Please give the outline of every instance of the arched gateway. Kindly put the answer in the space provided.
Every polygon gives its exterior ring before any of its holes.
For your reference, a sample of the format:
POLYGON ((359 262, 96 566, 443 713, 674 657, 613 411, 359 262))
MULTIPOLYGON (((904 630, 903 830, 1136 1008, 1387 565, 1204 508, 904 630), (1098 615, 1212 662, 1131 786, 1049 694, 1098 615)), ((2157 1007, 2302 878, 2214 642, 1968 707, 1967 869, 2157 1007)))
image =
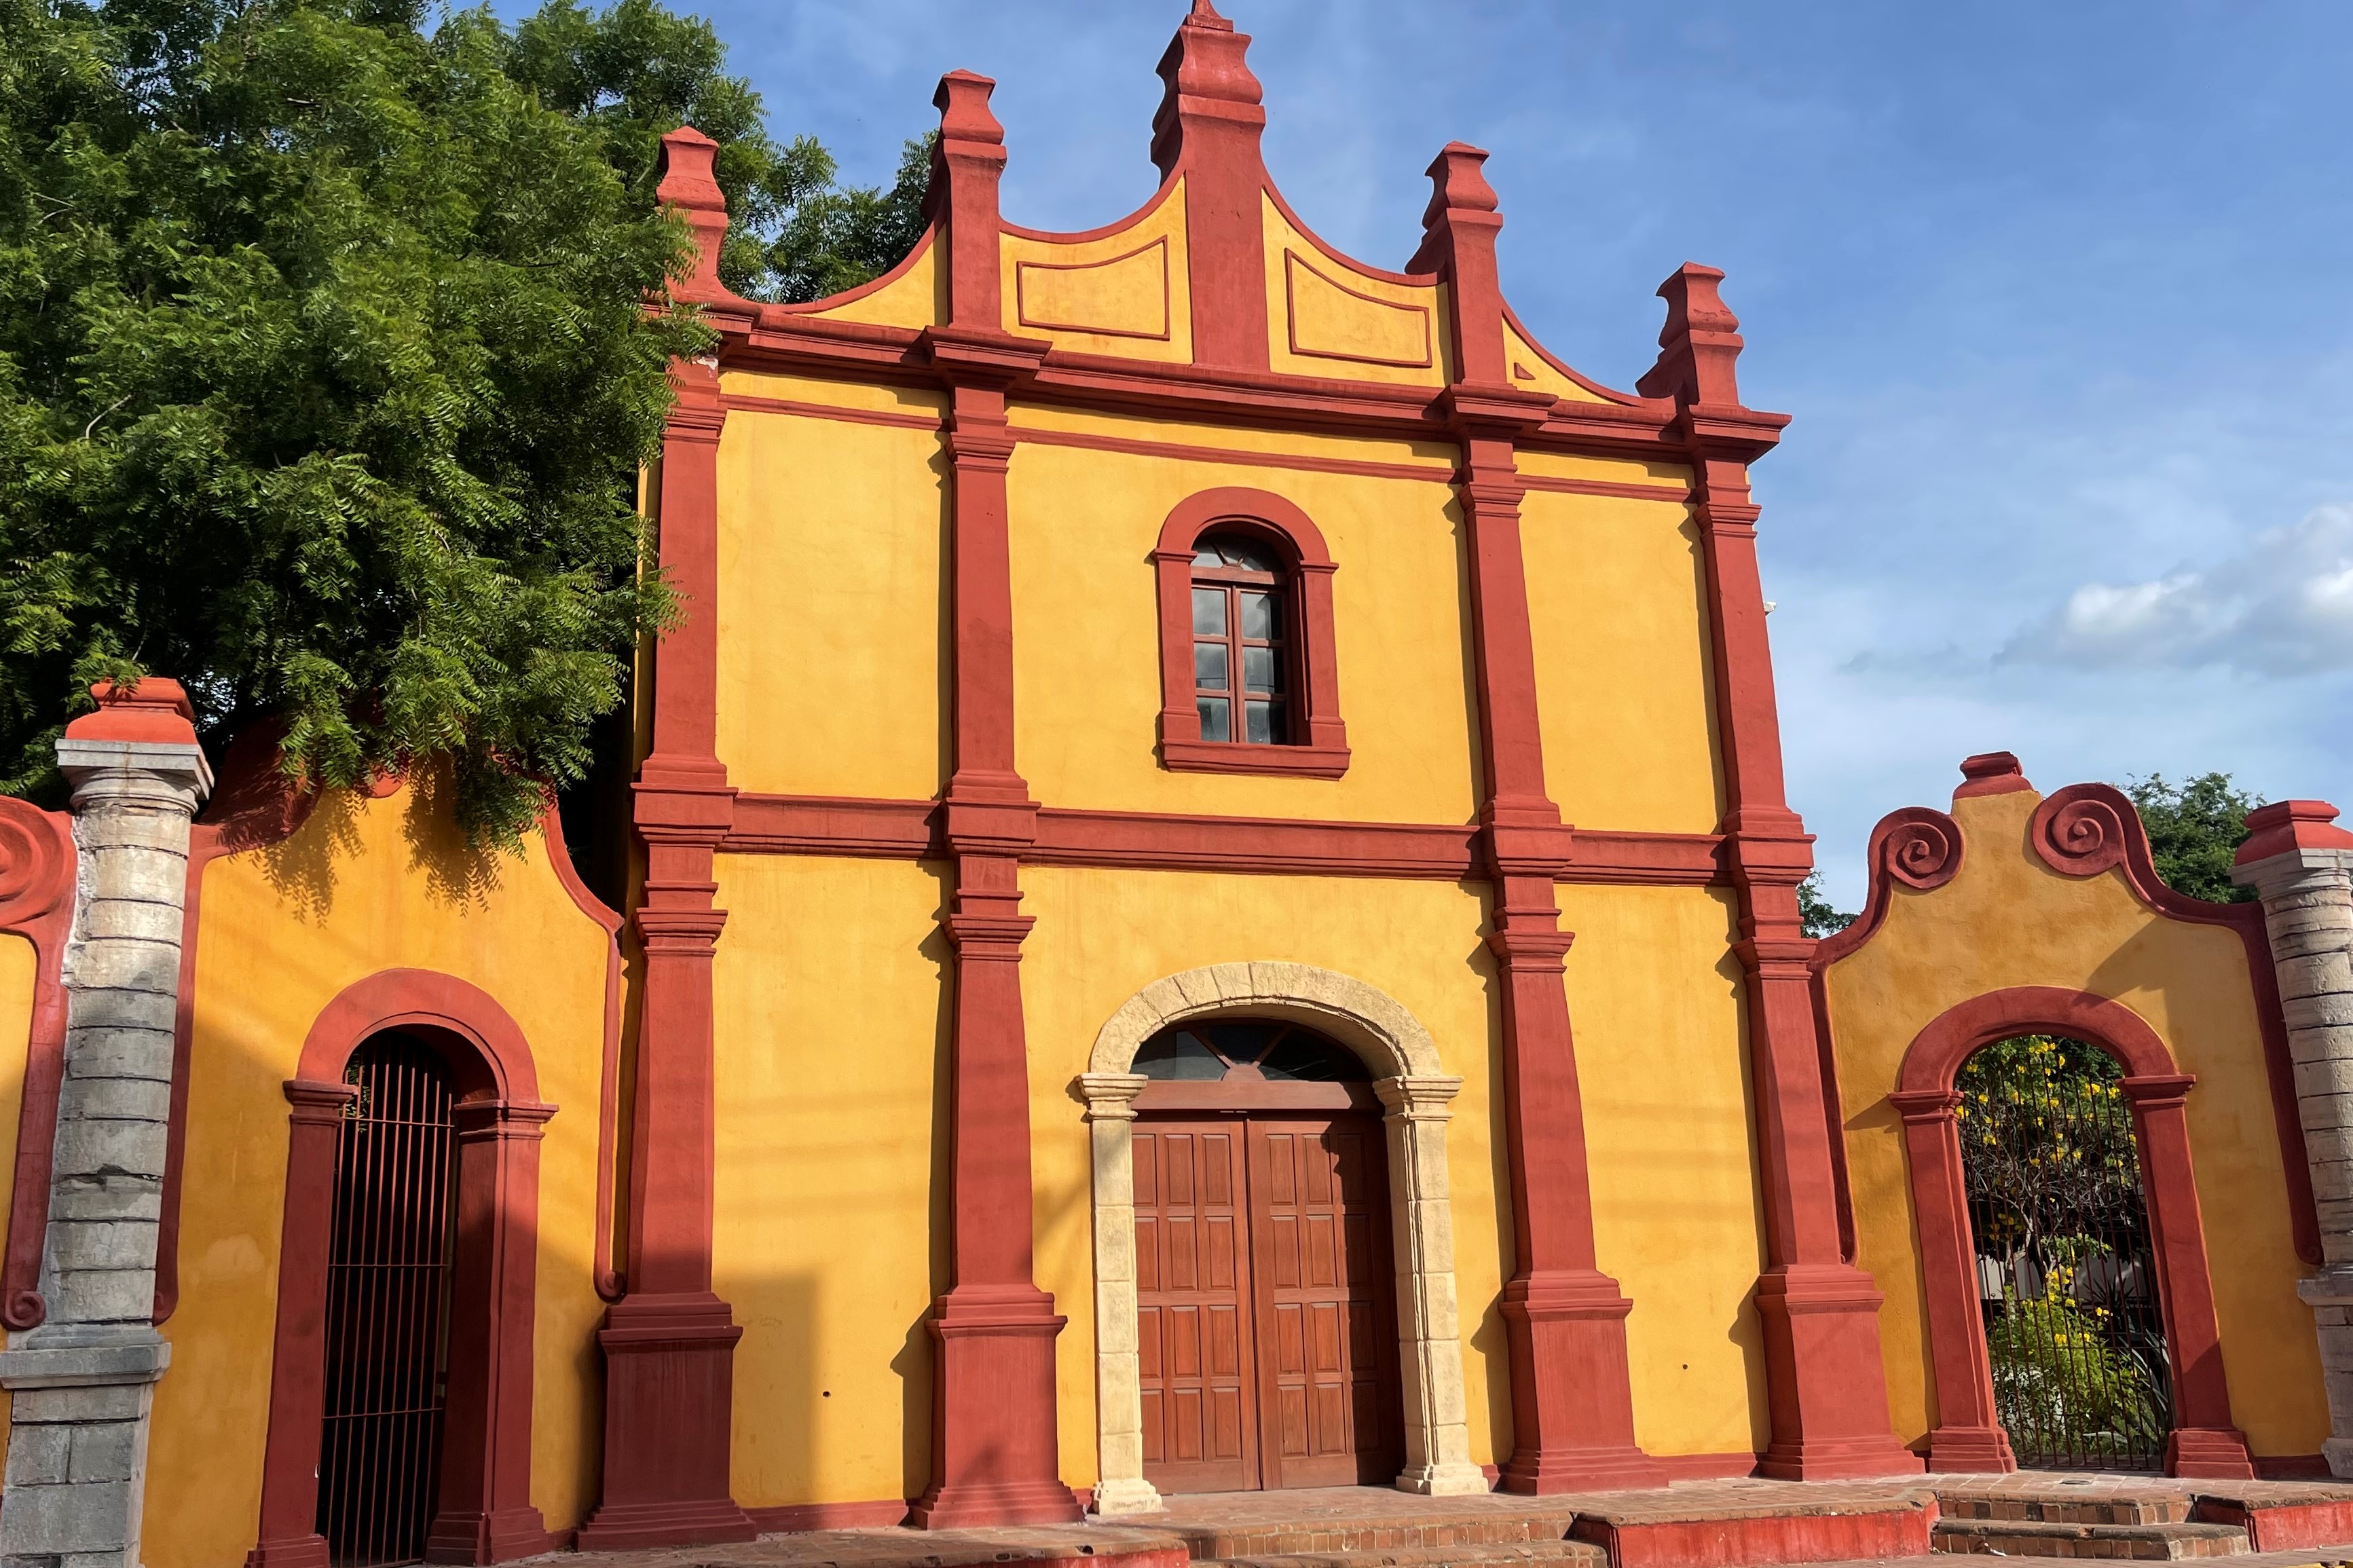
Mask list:
MULTIPOLYGON (((1306 964, 1261 962, 1214 965, 1164 978, 1138 993, 1102 1027, 1081 1085, 1092 1130, 1100 1476, 1096 1506, 1106 1514, 1158 1509, 1159 1492, 1145 1476, 1144 1379, 1140 1353, 1136 1184, 1138 1101, 1155 1079, 1136 1068, 1139 1052, 1153 1042, 1156 1057, 1209 1048, 1176 1044, 1171 1026, 1231 1021, 1294 1026, 1297 1033, 1261 1046, 1270 1062, 1289 1049, 1312 1058, 1321 1037, 1353 1050, 1367 1070, 1385 1129, 1386 1162, 1350 1151, 1345 1128, 1321 1136, 1344 1187, 1386 1167, 1386 1194, 1369 1192, 1388 1212, 1386 1258, 1395 1278, 1394 1318, 1404 1467, 1395 1482, 1400 1489, 1436 1496, 1486 1492, 1484 1473, 1470 1460, 1452 1255, 1445 1125, 1462 1080, 1443 1074, 1429 1032, 1393 998, 1359 980, 1306 964)), ((1263 1072, 1253 1082, 1216 1084, 1236 1101, 1282 1099, 1263 1072)), ((1359 1367, 1367 1398, 1384 1398, 1388 1377, 1359 1367)), ((1198 1082, 1213 1076, 1211 1063, 1186 1074, 1198 1082)), ((1359 1201, 1354 1194, 1334 1197, 1335 1212, 1359 1201)), ((1250 1046, 1241 1045, 1249 1073, 1259 1072, 1250 1046)), ((1279 1133, 1268 1146, 1296 1152, 1279 1133)), ((1277 1155, 1261 1150, 1257 1156, 1269 1170, 1277 1155)))

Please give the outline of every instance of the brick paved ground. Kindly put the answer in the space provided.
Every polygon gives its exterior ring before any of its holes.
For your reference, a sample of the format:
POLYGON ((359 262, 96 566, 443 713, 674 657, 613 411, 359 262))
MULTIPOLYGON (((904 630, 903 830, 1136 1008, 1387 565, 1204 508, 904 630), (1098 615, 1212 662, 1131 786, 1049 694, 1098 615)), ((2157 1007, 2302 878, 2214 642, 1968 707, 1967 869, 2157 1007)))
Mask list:
MULTIPOLYGON (((2195 1497, 2225 1497, 2255 1505, 2353 1500, 2353 1484, 2299 1481, 2191 1482, 2148 1477, 2022 1471, 2008 1476, 1938 1476, 1872 1482, 1804 1483, 1734 1479, 1681 1482, 1668 1489, 1525 1498, 1499 1495, 1434 1500, 1373 1487, 1172 1497, 1165 1514, 1066 1527, 927 1532, 899 1529, 865 1529, 773 1535, 753 1543, 599 1554, 595 1568, 959 1568, 966 1565, 1088 1559, 1155 1568, 1202 1559, 1360 1549, 1381 1553, 1412 1540, 1462 1542, 1559 1542, 1578 1516, 1627 1527, 1678 1521, 1871 1513, 1923 1505, 1930 1492, 2023 1504, 2146 1500, 2152 1516, 2185 1517, 2195 1497)), ((2353 1542, 2344 1547, 2232 1555, 2230 1568, 2294 1568, 2316 1563, 2353 1565, 2353 1542)), ((2004 1555, 2005 1568, 2034 1568, 2062 1560, 2004 1555)), ((1922 1568, 1922 1559, 1877 1560, 1922 1568)), ((1865 1568, 1858 1562, 1826 1568, 1865 1568)))

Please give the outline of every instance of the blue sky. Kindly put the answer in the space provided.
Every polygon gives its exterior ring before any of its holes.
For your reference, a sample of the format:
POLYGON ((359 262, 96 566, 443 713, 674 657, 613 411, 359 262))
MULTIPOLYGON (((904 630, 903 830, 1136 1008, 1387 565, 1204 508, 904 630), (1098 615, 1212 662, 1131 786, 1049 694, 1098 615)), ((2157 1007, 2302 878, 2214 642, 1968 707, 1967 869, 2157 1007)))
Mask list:
MULTIPOLYGON (((1296 209, 1327 239, 1377 265, 1400 266, 1415 247, 1430 156, 1454 137, 1484 146, 1507 222, 1502 247, 1505 291, 1546 346, 1609 385, 1630 386, 1654 355, 1657 281, 1686 258, 1721 266, 1749 344, 1741 371, 1747 402, 1797 416, 1782 447, 1755 471, 1793 804, 1809 817, 1835 902, 1856 907, 1870 825, 1897 805, 1945 803, 1963 754, 2008 748, 2039 785, 2223 768, 2265 795, 2353 796, 2353 7, 2313 4, 1600 4, 1230 0, 1268 98, 1267 163, 1296 209)), ((1186 0, 702 0, 781 135, 817 133, 859 184, 887 181, 902 139, 928 128, 936 76, 959 66, 992 76, 1011 154, 1003 205, 1013 222, 1064 229, 1104 224, 1149 195, 1153 68, 1186 0)))

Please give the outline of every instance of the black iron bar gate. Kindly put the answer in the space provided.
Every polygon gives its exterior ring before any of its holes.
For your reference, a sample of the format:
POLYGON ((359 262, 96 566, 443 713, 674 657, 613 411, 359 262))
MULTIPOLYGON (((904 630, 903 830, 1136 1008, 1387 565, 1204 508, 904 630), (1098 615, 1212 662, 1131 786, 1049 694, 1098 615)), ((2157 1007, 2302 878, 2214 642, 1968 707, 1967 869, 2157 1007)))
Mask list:
POLYGON ((317 1522, 336 1568, 371 1568, 421 1561, 438 1491, 453 1239, 454 1094, 448 1071, 435 1053, 410 1037, 387 1033, 369 1039, 354 1054, 344 1078, 359 1090, 340 1129, 327 1302, 325 1397, 317 1522))
POLYGON ((2171 1422, 2168 1363, 2130 1106, 2121 1088, 2122 1068, 2106 1053, 2082 1041, 2034 1035, 1995 1043, 1973 1054, 1958 1074, 1960 1138, 1996 1408, 2021 1464, 2037 1468, 2142 1469, 2159 1466, 2171 1422))

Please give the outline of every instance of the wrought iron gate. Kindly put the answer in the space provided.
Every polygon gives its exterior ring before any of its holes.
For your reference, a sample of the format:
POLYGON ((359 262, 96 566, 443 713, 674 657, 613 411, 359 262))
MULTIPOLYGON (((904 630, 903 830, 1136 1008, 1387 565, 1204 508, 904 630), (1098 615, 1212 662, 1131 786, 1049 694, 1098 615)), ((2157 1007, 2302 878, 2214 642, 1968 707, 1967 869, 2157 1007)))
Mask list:
POLYGON ((344 1078, 359 1090, 340 1130, 327 1304, 325 1397, 317 1524, 337 1568, 366 1568, 421 1561, 438 1491, 453 1237, 453 1087, 447 1068, 430 1049, 409 1037, 387 1033, 369 1039, 355 1052, 344 1078))
POLYGON ((2121 1089, 2122 1069, 2105 1052, 2080 1041, 2032 1035, 1999 1042, 1974 1054, 1958 1073, 1958 1126, 1997 1411, 2021 1463, 2038 1468, 2154 1468, 2159 1464, 2172 1423, 2168 1365, 2130 1107, 2121 1089))

